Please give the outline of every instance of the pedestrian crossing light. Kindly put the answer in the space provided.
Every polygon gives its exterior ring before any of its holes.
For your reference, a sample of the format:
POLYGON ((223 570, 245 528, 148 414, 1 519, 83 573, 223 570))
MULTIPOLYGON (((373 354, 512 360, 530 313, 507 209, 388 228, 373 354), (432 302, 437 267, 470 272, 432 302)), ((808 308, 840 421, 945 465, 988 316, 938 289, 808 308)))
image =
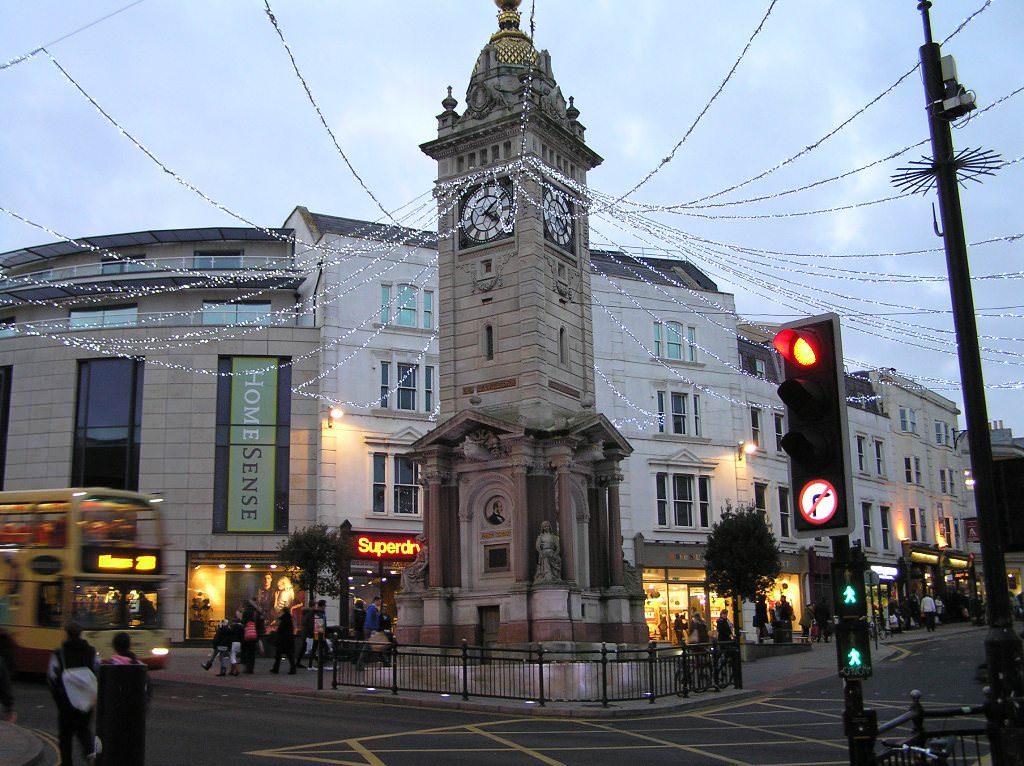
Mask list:
POLYGON ((852 531, 854 516, 850 511, 852 480, 849 459, 846 393, 839 321, 837 314, 826 314, 785 324, 772 343, 783 359, 784 379, 777 392, 785 407, 788 431, 781 439, 781 447, 788 454, 796 536, 800 538, 847 535, 852 531))
POLYGON ((842 619, 859 619, 867 617, 867 599, 865 577, 865 564, 861 561, 851 561, 847 562, 834 562, 831 570, 833 597, 836 617, 842 619))
POLYGON ((843 620, 839 622, 836 633, 838 668, 839 675, 843 678, 866 679, 872 675, 872 665, 868 624, 865 618, 855 620, 843 620))

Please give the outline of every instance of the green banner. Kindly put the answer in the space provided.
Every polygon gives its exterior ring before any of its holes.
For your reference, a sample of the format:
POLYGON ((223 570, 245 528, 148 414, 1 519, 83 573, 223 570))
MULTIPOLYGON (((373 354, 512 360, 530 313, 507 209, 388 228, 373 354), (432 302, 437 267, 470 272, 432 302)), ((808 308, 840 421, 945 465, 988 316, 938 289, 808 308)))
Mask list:
POLYGON ((273 532, 276 462, 277 400, 277 359, 262 357, 232 358, 230 453, 228 485, 228 532, 273 532))

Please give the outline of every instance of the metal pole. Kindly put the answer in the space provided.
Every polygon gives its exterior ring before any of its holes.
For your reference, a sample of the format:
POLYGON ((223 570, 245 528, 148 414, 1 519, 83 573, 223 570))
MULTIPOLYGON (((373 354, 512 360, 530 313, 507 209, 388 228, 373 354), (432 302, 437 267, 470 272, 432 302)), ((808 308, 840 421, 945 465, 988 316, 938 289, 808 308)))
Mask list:
POLYGON ((985 643, 992 703, 989 708, 989 721, 997 735, 992 748, 993 762, 996 766, 1024 763, 1024 723, 1009 697, 1024 694, 1024 672, 1021 643, 1014 634, 994 490, 994 470, 973 297, 959 194, 955 156, 949 121, 940 113, 944 95, 940 47, 932 38, 929 10, 931 2, 924 0, 917 5, 923 19, 925 43, 919 50, 926 96, 926 104, 936 178, 961 376, 965 415, 975 489, 974 494, 980 529, 986 591, 986 606, 989 628, 985 643))

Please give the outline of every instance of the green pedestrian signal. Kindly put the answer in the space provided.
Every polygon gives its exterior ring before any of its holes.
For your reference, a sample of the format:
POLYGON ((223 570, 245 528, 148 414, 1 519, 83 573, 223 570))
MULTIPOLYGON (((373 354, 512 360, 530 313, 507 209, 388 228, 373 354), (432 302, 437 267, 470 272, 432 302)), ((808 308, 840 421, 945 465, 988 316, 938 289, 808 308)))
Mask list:
POLYGON ((838 562, 832 564, 832 591, 836 617, 840 619, 860 619, 867 616, 867 600, 865 580, 865 564, 859 560, 842 563, 838 562))
POLYGON ((867 621, 862 619, 854 620, 849 619, 840 621, 837 627, 836 638, 838 667, 839 675, 844 678, 852 678, 865 679, 872 675, 872 667, 869 630, 867 621))

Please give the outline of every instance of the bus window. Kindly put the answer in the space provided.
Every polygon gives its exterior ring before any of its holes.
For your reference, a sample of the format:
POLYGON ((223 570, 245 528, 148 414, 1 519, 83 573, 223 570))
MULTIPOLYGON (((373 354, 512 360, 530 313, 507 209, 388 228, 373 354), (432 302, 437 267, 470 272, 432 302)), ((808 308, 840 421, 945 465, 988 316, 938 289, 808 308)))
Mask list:
POLYGON ((60 627, 63 623, 63 610, 61 600, 61 583, 39 583, 38 590, 36 624, 45 627, 60 627))
POLYGON ((65 513, 36 514, 33 532, 33 545, 39 547, 65 548, 67 542, 66 537, 67 518, 65 513))
POLYGON ((83 543, 88 546, 113 542, 129 542, 141 545, 161 545, 157 514, 149 505, 140 505, 137 500, 126 500, 122 498, 91 496, 80 503, 80 521, 83 543))
POLYGON ((158 628, 160 622, 157 607, 157 592, 150 587, 142 586, 134 587, 124 583, 112 584, 80 581, 74 585, 74 598, 73 617, 86 629, 116 629, 149 627, 158 628))

